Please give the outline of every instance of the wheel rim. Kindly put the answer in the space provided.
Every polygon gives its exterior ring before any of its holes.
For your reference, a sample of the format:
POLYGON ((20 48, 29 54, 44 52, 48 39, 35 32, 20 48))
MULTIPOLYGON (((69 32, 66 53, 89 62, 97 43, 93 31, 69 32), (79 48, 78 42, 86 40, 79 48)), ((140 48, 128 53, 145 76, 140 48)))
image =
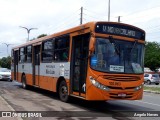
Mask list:
POLYGON ((60 90, 60 94, 62 99, 66 99, 68 95, 67 87, 66 86, 62 86, 60 90))
POLYGON ((67 85, 65 81, 61 81, 59 88, 59 96, 61 101, 66 102, 67 102, 69 97, 68 94, 68 89, 67 85))

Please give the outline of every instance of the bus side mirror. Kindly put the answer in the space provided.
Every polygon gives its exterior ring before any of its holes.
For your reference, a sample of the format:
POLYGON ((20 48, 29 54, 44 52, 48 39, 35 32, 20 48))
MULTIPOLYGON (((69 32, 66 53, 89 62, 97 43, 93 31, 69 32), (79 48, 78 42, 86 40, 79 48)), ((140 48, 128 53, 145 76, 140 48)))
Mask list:
POLYGON ((91 57, 95 54, 94 50, 89 50, 89 57, 91 57))

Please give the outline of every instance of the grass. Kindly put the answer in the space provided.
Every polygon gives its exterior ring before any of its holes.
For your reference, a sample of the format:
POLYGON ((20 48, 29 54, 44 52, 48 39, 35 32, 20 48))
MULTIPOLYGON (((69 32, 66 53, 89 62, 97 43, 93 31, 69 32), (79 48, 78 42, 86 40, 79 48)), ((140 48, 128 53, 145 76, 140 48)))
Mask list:
POLYGON ((144 90, 148 90, 153 91, 160 92, 160 87, 150 87, 144 86, 144 90))

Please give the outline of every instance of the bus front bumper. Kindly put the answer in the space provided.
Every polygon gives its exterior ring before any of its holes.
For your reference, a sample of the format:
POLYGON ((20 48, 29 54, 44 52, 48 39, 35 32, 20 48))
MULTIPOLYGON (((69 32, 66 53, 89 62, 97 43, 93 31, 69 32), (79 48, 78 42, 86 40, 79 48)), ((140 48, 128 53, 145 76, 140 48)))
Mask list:
POLYGON ((101 101, 114 100, 138 100, 142 99, 143 93, 143 87, 140 89, 136 91, 134 90, 115 90, 113 89, 112 91, 112 89, 108 91, 102 90, 94 86, 90 86, 88 90, 87 91, 86 99, 89 100, 97 100, 101 101))

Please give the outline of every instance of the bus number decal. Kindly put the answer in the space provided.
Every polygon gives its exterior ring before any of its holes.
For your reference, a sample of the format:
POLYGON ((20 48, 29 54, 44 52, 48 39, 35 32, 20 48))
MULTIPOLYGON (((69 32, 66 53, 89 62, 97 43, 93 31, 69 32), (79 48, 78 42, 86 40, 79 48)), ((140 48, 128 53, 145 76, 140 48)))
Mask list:
POLYGON ((109 82, 109 85, 116 86, 121 86, 121 82, 109 82))

